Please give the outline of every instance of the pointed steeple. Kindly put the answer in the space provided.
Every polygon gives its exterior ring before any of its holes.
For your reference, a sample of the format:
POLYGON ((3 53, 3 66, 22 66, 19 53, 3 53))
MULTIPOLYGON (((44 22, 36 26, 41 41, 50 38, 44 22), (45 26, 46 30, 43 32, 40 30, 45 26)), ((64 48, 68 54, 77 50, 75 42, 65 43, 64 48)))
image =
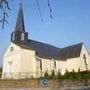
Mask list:
POLYGON ((27 44, 28 42, 28 34, 29 33, 25 32, 24 19, 23 12, 22 3, 20 3, 20 5, 17 18, 16 24, 14 32, 12 32, 11 37, 11 42, 13 42, 17 44, 27 44))
POLYGON ((20 3, 20 5, 17 18, 15 29, 15 31, 25 32, 24 20, 23 11, 22 3, 20 3))

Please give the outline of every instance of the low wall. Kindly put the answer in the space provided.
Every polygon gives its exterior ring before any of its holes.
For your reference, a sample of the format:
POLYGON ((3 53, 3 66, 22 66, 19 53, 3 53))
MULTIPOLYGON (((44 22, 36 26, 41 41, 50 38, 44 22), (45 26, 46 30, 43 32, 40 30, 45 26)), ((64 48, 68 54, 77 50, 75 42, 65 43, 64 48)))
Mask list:
POLYGON ((48 88, 56 88, 69 87, 79 87, 86 86, 86 85, 90 86, 90 80, 45 80, 47 81, 43 83, 43 81, 42 80, 34 79, 36 80, 33 79, 31 80, 0 80, 0 88, 43 88, 41 87, 48 88))

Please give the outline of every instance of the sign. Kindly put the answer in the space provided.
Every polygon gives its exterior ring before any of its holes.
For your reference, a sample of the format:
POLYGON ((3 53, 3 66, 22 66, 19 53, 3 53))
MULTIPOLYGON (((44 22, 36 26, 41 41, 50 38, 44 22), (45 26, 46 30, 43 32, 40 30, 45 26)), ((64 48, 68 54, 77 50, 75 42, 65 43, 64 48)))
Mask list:
POLYGON ((42 80, 40 80, 41 86, 47 86, 48 84, 48 80, 44 79, 42 80))

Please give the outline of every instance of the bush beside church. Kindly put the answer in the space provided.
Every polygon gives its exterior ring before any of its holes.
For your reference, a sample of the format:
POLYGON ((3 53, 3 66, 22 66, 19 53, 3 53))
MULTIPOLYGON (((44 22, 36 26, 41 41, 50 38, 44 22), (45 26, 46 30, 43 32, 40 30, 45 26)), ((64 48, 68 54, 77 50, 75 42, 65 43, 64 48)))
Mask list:
POLYGON ((76 71, 75 73, 74 69, 72 72, 69 72, 67 69, 64 75, 61 75, 61 73, 59 71, 56 75, 53 69, 50 76, 46 70, 46 73, 43 75, 45 76, 41 78, 50 79, 58 79, 62 80, 67 79, 72 79, 70 80, 74 79, 78 80, 79 79, 90 79, 90 71, 80 71, 80 68, 77 73, 76 71))

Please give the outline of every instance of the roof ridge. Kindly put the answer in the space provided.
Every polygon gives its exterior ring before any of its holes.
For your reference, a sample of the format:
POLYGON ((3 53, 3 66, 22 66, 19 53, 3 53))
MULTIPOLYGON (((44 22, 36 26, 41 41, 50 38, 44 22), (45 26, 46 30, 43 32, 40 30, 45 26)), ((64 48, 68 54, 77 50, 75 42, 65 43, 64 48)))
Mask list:
POLYGON ((63 49, 76 46, 79 45, 83 45, 85 43, 82 42, 80 43, 79 43, 71 45, 61 48, 62 49, 63 49))
POLYGON ((43 44, 54 47, 60 49, 62 48, 58 47, 57 47, 53 45, 42 42, 34 40, 28 39, 29 43, 31 41, 33 41, 43 44))

